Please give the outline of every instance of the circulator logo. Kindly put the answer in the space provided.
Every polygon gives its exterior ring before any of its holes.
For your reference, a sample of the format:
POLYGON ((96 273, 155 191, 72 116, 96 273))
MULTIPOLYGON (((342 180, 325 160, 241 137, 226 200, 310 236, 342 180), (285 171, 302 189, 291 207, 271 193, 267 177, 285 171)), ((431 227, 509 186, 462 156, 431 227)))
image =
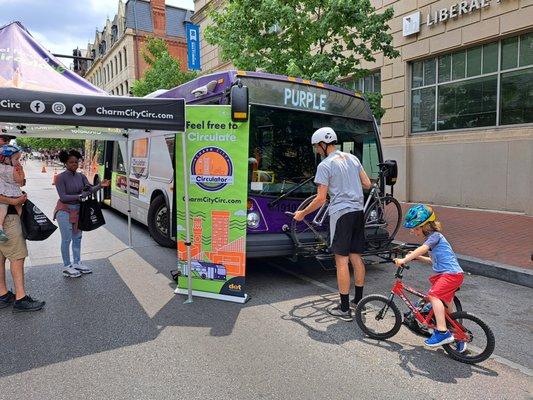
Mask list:
POLYGON ((218 191, 230 184, 233 184, 234 179, 233 172, 233 167, 231 159, 225 151, 217 147, 210 146, 199 150, 193 157, 191 163, 191 173, 190 182, 196 184, 202 189, 213 192, 218 191))

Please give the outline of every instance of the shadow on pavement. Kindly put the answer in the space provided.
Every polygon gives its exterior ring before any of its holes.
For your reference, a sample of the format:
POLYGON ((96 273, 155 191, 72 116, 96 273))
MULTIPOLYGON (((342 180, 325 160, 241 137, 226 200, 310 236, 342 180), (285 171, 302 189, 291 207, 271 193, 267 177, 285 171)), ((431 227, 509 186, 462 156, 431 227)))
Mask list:
POLYGON ((335 303, 337 295, 325 295, 318 299, 301 303, 293 307, 282 319, 296 323, 307 330, 309 338, 324 343, 342 345, 354 339, 366 345, 374 346, 376 349, 385 350, 397 357, 398 364, 410 377, 419 376, 443 383, 457 383, 458 379, 468 378, 475 374, 497 377, 499 373, 479 365, 470 365, 457 362, 447 357, 443 350, 432 351, 424 347, 420 337, 420 344, 403 346, 393 340, 379 341, 368 338, 360 331, 355 322, 345 322, 330 316, 325 312, 326 308, 335 303))
POLYGON ((145 342, 155 339, 159 332, 157 325, 150 320, 129 289, 107 260, 96 260, 92 262, 95 274, 75 279, 69 279, 62 276, 58 265, 33 267, 27 277, 30 294, 47 301, 44 311, 21 314, 13 314, 10 308, 0 310, 0 377, 88 355, 145 342))

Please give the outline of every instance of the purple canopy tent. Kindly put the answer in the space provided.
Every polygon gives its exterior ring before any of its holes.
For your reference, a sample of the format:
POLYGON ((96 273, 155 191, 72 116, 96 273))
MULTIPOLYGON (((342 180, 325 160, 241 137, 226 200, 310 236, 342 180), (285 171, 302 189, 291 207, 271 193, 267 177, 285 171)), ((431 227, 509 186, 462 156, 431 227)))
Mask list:
MULTIPOLYGON (((184 99, 152 99, 111 96, 68 69, 55 57, 40 45, 23 26, 20 22, 13 22, 0 28, 0 124, 4 133, 15 136, 124 141, 126 145, 127 188, 129 203, 131 202, 129 178, 131 165, 130 140, 149 136, 152 129, 175 132, 184 132, 185 118, 184 99), (138 128, 133 132, 128 132, 133 128, 138 128)), ((131 211, 128 211, 129 246, 132 246, 131 225, 131 211)))

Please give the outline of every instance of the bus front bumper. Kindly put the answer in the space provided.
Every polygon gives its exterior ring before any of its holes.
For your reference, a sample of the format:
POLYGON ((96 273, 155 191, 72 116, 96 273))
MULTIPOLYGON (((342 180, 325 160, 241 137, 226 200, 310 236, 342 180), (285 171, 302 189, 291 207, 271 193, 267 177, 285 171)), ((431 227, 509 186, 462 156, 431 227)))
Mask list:
POLYGON ((246 247, 246 254, 247 258, 261 258, 268 257, 291 256, 293 255, 294 248, 293 241, 288 234, 280 233, 261 233, 251 234, 247 234, 246 247))

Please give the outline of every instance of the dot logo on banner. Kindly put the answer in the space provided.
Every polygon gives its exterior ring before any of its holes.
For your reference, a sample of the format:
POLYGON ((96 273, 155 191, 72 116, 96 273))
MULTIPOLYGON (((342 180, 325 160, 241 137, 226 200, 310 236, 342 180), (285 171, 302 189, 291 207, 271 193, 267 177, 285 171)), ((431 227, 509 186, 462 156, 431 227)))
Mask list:
POLYGON ((55 114, 60 115, 64 114, 66 110, 66 107, 63 103, 59 102, 54 102, 52 106, 52 110, 55 114))
POLYGON ((37 114, 39 114, 45 111, 45 105, 42 101, 36 100, 35 100, 30 103, 30 107, 31 111, 37 114))
POLYGON ((81 116, 85 115, 86 111, 86 107, 82 104, 80 103, 76 103, 72 108, 73 113, 77 116, 81 116))

